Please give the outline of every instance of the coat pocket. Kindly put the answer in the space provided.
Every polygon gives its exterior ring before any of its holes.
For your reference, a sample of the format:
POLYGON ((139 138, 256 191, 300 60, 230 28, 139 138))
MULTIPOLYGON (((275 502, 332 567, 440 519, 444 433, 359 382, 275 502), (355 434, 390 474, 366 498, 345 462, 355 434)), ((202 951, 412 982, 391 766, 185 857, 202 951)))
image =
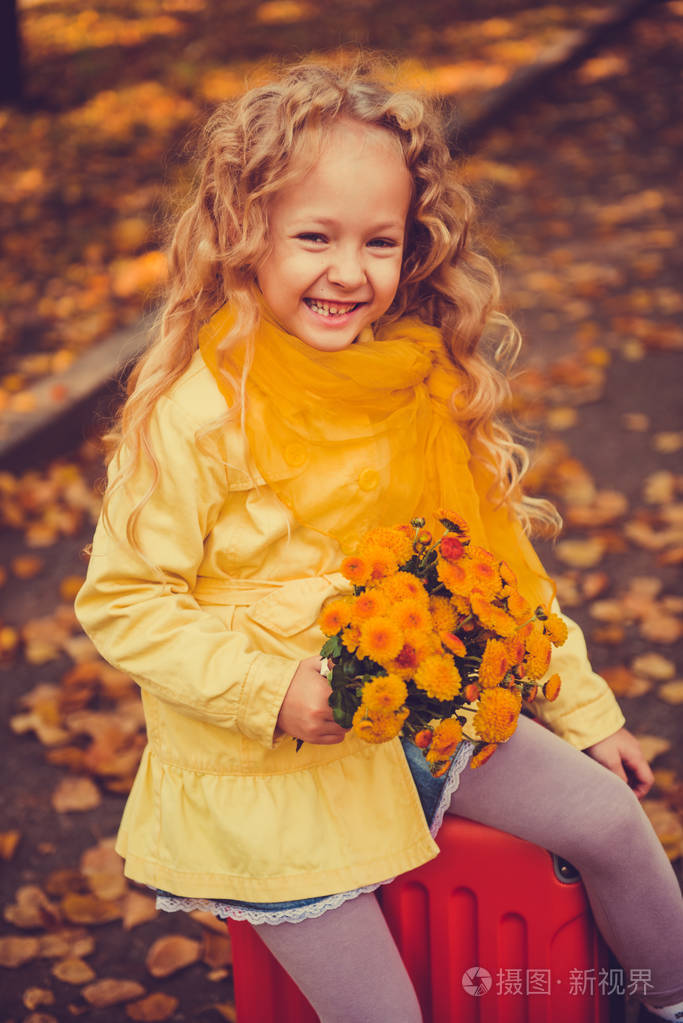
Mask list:
POLYGON ((246 611, 246 615, 255 623, 283 638, 288 638, 308 629, 315 624, 323 604, 326 599, 350 590, 350 586, 340 576, 341 582, 325 577, 313 577, 309 578, 293 580, 284 584, 255 602, 246 611))

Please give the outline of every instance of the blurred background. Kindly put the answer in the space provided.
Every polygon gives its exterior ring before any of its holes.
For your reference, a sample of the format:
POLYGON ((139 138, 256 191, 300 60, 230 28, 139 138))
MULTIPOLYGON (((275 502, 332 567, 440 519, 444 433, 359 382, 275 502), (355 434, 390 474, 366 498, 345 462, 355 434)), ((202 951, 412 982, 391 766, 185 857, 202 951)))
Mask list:
POLYGON ((0 202, 0 601, 0 726, 9 769, 0 796, 0 900, 0 1020, 233 1020, 229 940, 209 919, 178 914, 159 921, 150 896, 124 880, 111 843, 144 740, 138 693, 129 679, 105 665, 77 626, 70 606, 87 567, 84 554, 99 508, 103 467, 99 437, 118 399, 123 360, 144 341, 143 318, 152 311, 164 286, 167 229, 192 184, 196 133, 215 104, 267 78, 281 62, 304 57, 341 62, 363 46, 389 55, 397 82, 443 98, 462 175, 479 200, 479 239, 501 270, 505 307, 521 327, 525 341, 511 409, 536 451, 529 487, 557 501, 566 522, 560 541, 540 544, 565 610, 585 628, 594 665, 606 676, 655 770, 656 786, 643 804, 678 871, 683 850, 683 786, 680 562, 683 558, 681 379, 681 66, 683 2, 563 2, 395 0, 264 0, 106 0, 92 7, 70 0, 23 0, 4 5, 0 27, 0 159, 3 169, 0 202))

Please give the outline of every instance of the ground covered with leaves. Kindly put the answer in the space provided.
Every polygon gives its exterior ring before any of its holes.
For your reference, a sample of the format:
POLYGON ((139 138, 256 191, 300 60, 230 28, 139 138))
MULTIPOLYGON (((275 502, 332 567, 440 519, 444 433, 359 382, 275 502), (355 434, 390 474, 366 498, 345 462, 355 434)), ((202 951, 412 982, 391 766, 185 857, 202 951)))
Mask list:
MULTIPOLYGON (((559 503, 567 526, 557 545, 541 544, 564 608, 584 626, 594 662, 616 692, 629 726, 642 740, 658 781, 644 805, 672 862, 680 867, 683 848, 683 780, 680 567, 683 556, 680 294, 681 256, 674 240, 681 223, 680 43, 683 36, 683 3, 666 3, 496 129, 462 169, 483 205, 488 245, 502 269, 507 304, 524 331, 526 353, 515 391, 515 416, 539 441, 530 484, 559 503)), ((100 453, 91 441, 67 457, 19 474, 0 473, 0 513, 8 526, 1 539, 0 710, 9 776, 0 792, 1 928, 2 1021, 43 1023, 79 1017, 102 1021, 232 1019, 229 943, 222 925, 199 915, 157 917, 150 894, 125 881, 111 843, 145 738, 139 699, 131 680, 103 663, 76 624, 71 605, 86 566, 84 553, 99 506, 100 453)), ((157 171, 164 155, 172 188, 186 175, 186 162, 173 148, 205 106, 239 86, 245 70, 271 53, 336 47, 344 37, 328 10, 324 25, 311 4, 272 2, 224 11, 192 0, 146 5, 105 4, 76 17, 67 4, 35 4, 25 10, 33 109, 3 117, 14 209, 8 259, 0 264, 7 370, 4 402, 18 402, 26 384, 141 312, 147 288, 162 276, 154 225, 164 198, 157 171), (216 27, 236 50, 221 54, 216 27), (66 52, 68 71, 58 83, 56 71, 66 52)), ((517 9, 517 5, 479 3, 447 32, 434 5, 420 7, 423 29, 409 55, 399 42, 403 14, 379 17, 383 4, 355 2, 344 6, 348 38, 393 47, 406 75, 430 72, 437 89, 466 98, 472 82, 494 84, 550 33, 596 11, 593 6, 517 9)))

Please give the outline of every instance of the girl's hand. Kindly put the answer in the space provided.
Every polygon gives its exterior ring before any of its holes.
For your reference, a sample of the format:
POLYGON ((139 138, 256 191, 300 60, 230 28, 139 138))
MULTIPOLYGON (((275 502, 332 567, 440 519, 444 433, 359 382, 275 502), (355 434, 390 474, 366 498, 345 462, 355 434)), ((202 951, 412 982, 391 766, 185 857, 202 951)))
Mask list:
POLYGON ((334 721, 333 712, 328 702, 331 691, 329 681, 320 674, 322 663, 321 657, 316 655, 301 661, 294 675, 281 706, 277 722, 278 728, 295 738, 316 744, 333 744, 342 742, 347 732, 334 721))
POLYGON ((654 783, 654 776, 643 754, 638 739, 623 726, 619 731, 599 742, 586 748, 585 752, 626 781, 640 800, 645 796, 654 783))

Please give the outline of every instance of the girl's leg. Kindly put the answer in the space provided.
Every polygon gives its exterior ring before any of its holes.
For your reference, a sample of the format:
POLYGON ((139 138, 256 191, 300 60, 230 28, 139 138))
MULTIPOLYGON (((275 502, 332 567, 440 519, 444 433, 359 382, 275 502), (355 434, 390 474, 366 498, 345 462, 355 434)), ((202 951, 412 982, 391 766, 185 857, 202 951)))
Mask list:
POLYGON ((323 1023, 421 1023, 422 1016, 415 992, 374 894, 367 893, 350 900, 318 917, 292 923, 254 925, 257 933, 311 1003, 323 1023))
POLYGON ((676 876, 639 802, 627 785, 608 769, 523 715, 513 736, 481 768, 464 770, 448 811, 484 823, 542 846, 570 861, 580 872, 599 928, 625 971, 651 971, 646 994, 648 1001, 660 1007, 683 1000, 683 902, 676 876))

